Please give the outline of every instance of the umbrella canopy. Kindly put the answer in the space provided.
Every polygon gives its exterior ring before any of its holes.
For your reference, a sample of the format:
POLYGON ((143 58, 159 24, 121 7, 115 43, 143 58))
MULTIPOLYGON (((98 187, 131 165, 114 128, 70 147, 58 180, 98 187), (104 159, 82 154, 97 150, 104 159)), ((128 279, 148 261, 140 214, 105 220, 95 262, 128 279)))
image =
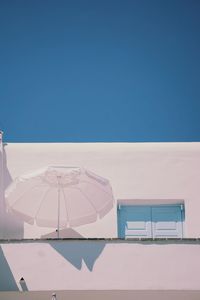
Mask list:
POLYGON ((114 201, 111 187, 108 180, 97 175, 86 169, 77 167, 50 166, 19 177, 10 185, 6 191, 6 202, 8 211, 17 215, 26 222, 33 225, 35 221, 38 226, 47 227, 58 228, 74 227, 94 222, 97 220, 97 216, 101 218, 110 211, 113 206, 114 201))

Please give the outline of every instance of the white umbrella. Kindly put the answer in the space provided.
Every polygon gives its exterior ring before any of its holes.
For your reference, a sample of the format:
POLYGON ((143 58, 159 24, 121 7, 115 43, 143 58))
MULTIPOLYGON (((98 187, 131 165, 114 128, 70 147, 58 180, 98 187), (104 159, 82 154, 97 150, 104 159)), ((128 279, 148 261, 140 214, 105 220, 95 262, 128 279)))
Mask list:
POLYGON ((94 222, 97 220, 97 216, 101 218, 110 211, 113 206, 114 201, 111 187, 108 180, 97 175, 86 169, 77 167, 49 166, 29 174, 23 175, 19 177, 10 185, 6 191, 6 202, 8 211, 17 215, 26 222, 33 225, 35 221, 38 226, 57 228, 59 238, 59 228, 74 227, 94 222))

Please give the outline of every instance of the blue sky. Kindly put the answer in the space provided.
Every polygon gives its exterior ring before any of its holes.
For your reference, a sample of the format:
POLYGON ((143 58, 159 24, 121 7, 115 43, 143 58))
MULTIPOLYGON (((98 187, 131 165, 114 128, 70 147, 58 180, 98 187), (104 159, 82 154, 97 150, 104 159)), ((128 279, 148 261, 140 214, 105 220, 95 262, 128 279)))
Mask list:
POLYGON ((4 130, 6 142, 86 142, 103 141, 107 142, 120 141, 134 142, 171 141, 200 141, 200 0, 70 0, 17 0, 0 0, 0 7, 0 114, 0 127, 4 130))

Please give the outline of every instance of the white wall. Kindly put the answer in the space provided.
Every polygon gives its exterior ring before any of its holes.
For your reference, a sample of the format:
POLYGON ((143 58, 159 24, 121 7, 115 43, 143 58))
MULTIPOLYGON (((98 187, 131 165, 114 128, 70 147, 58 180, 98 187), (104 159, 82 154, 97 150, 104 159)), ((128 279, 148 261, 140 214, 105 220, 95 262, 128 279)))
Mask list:
POLYGON ((53 240, 55 241, 47 241, 7 243, 0 244, 0 266, 3 271, 0 278, 0 291, 11 290, 45 291, 50 290, 200 290, 200 262, 199 258, 200 248, 199 242, 187 243, 177 243, 157 242, 147 243, 127 241, 120 242, 114 241, 79 241, 75 240, 71 241, 53 240), (25 279, 25 284, 20 284, 20 277, 25 279))
MULTIPOLYGON (((141 203, 145 200, 150 203, 175 203, 184 201, 186 214, 185 225, 185 237, 200 237, 200 220, 199 216, 200 208, 200 143, 57 143, 59 144, 49 143, 44 144, 38 143, 29 144, 23 143, 9 143, 4 146, 3 161, 4 159, 4 183, 5 187, 16 177, 24 173, 49 165, 54 165, 61 164, 69 166, 82 166, 110 180, 114 193, 115 199, 121 201, 141 203)), ((117 231, 116 206, 110 213, 101 220, 93 224, 82 226, 74 230, 77 232, 69 231, 69 235, 77 234, 87 237, 117 237, 117 231)), ((40 228, 23 223, 2 211, 1 216, 4 221, 4 228, 1 228, 1 237, 38 237, 52 232, 52 229, 40 228)), ((5 201, 1 198, 1 204, 5 201)))

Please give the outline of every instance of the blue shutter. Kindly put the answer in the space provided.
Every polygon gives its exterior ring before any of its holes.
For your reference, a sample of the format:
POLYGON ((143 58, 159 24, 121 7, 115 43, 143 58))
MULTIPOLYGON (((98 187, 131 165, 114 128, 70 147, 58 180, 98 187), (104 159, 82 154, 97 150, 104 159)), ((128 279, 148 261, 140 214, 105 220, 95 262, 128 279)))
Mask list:
POLYGON ((145 206, 121 206, 118 210, 118 227, 119 237, 122 238, 147 238, 152 236, 151 229, 151 207, 145 206))
POLYGON ((170 205, 148 206, 118 206, 118 234, 120 238, 171 238, 183 238, 183 230, 182 226, 183 224, 183 220, 182 216, 183 214, 181 205, 170 205))
POLYGON ((183 236, 182 227, 182 218, 181 207, 180 205, 178 206, 168 206, 152 207, 152 223, 153 237, 156 238, 164 237, 169 238, 180 238, 183 236))

